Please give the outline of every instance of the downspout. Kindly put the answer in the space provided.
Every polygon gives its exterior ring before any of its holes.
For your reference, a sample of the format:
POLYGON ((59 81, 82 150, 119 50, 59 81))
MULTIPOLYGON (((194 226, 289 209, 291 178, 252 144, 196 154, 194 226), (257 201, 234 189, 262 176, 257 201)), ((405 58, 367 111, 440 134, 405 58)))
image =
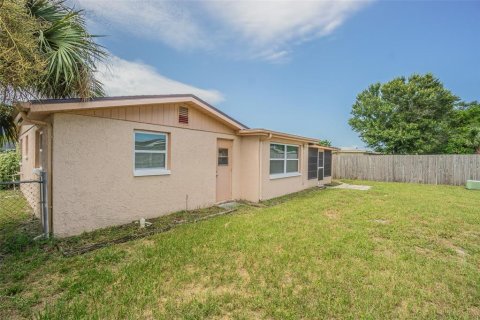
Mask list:
POLYGON ((259 183, 258 190, 259 194, 258 195, 259 201, 261 201, 263 197, 262 196, 262 191, 263 183, 262 185, 263 179, 263 174, 262 170, 263 166, 263 142, 269 140, 271 140, 272 136, 272 133, 268 133, 268 135, 267 136, 263 138, 259 138, 259 183))
POLYGON ((47 148, 46 164, 47 168, 48 190, 47 188, 48 196, 47 200, 48 202, 48 206, 49 228, 51 235, 54 232, 53 227, 53 118, 46 128, 47 130, 47 139, 45 139, 47 142, 46 150, 47 148))

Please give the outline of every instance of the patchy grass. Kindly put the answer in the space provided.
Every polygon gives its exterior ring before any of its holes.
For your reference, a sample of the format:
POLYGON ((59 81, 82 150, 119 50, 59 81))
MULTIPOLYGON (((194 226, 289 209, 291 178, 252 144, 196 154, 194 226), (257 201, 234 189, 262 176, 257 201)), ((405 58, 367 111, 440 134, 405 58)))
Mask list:
POLYGON ((12 232, 15 227, 32 217, 31 209, 28 205, 27 202, 19 190, 4 190, 0 189, 0 227, 2 231, 12 232))
POLYGON ((68 255, 69 252, 78 252, 86 248, 104 244, 113 243, 118 240, 132 238, 141 238, 157 232, 162 232, 162 230, 167 230, 171 227, 187 223, 191 223, 209 216, 219 214, 226 211, 226 210, 216 206, 212 207, 187 211, 181 211, 156 218, 147 220, 151 225, 145 228, 139 228, 138 220, 129 224, 101 229, 90 232, 77 236, 67 238, 56 241, 57 247, 63 252, 68 255))
POLYGON ((45 319, 86 318, 188 318, 274 318, 278 319, 307 318, 480 318, 480 193, 458 187, 368 182, 362 181, 358 183, 374 186, 370 191, 344 190, 311 190, 266 208, 241 207, 236 215, 224 216, 194 224, 183 225, 168 232, 98 250, 84 255, 66 258, 56 251, 46 251, 45 247, 34 247, 7 257, 0 267, 0 318, 38 317, 45 319))
POLYGON ((269 207, 279 205, 294 199, 305 197, 313 193, 315 193, 322 189, 318 187, 313 187, 301 191, 289 194, 271 199, 268 200, 264 200, 259 203, 260 206, 269 207))
POLYGON ((19 190, 8 190, 0 189, 0 260, 2 255, 25 249, 26 247, 31 245, 33 237, 41 233, 41 228, 39 220, 33 217, 32 210, 19 190))

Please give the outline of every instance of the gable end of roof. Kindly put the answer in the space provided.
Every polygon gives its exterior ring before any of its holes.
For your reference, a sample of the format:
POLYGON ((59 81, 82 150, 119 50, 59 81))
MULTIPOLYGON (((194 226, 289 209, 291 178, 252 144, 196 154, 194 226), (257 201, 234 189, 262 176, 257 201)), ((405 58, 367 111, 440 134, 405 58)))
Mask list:
POLYGON ((131 105, 133 105, 137 102, 147 103, 151 100, 157 100, 160 104, 164 99, 166 103, 170 100, 189 102, 193 102, 208 112, 215 114, 218 117, 222 119, 238 130, 248 129, 248 126, 235 119, 207 102, 192 94, 170 94, 168 95, 148 95, 128 96, 106 97, 99 97, 87 99, 74 98, 64 99, 49 99, 33 100, 20 105, 24 108, 34 113, 37 112, 56 112, 83 109, 93 109, 101 107, 115 107, 115 101, 122 102, 122 106, 129 106, 129 101, 131 101, 131 105))

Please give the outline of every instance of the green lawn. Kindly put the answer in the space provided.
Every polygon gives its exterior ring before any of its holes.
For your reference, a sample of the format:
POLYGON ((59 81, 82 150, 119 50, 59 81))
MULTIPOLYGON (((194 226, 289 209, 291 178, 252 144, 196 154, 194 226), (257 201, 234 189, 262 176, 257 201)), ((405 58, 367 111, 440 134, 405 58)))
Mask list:
POLYGON ((27 202, 24 198, 19 190, 4 190, 0 189, 0 229, 11 228, 11 226, 23 221, 28 218, 31 214, 31 210, 28 206, 27 202))
POLYGON ((25 247, 31 238, 41 233, 41 228, 38 219, 34 219, 32 210, 23 196, 20 190, 0 189, 0 256, 6 252, 16 251, 25 247))
POLYGON ((0 318, 36 316, 45 319, 89 318, 108 319, 128 318, 139 319, 151 318, 170 319, 229 318, 240 319, 263 318, 287 319, 308 318, 480 318, 480 192, 457 187, 390 183, 362 182, 374 187, 369 191, 327 189, 305 192, 282 203, 265 208, 243 207, 235 214, 179 227, 164 233, 69 258, 64 257, 54 249, 53 244, 34 246, 23 252, 7 256, 0 267, 0 318))

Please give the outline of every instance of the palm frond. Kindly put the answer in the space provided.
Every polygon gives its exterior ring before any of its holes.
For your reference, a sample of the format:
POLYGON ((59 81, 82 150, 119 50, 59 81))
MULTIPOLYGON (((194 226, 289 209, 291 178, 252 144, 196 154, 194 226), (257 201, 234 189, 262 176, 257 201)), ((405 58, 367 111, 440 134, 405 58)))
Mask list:
POLYGON ((17 138, 17 130, 15 124, 14 125, 15 110, 12 106, 0 104, 0 146, 8 142, 12 143, 16 142, 17 138))
POLYGON ((94 41, 97 36, 88 33, 82 11, 74 10, 65 6, 63 1, 41 0, 29 0, 28 4, 31 15, 46 23, 46 28, 38 33, 41 52, 46 55, 48 62, 46 75, 39 84, 38 92, 42 96, 53 98, 79 97, 85 99, 104 94, 102 85, 95 77, 95 73, 98 63, 104 60, 107 56, 105 49, 94 41))

